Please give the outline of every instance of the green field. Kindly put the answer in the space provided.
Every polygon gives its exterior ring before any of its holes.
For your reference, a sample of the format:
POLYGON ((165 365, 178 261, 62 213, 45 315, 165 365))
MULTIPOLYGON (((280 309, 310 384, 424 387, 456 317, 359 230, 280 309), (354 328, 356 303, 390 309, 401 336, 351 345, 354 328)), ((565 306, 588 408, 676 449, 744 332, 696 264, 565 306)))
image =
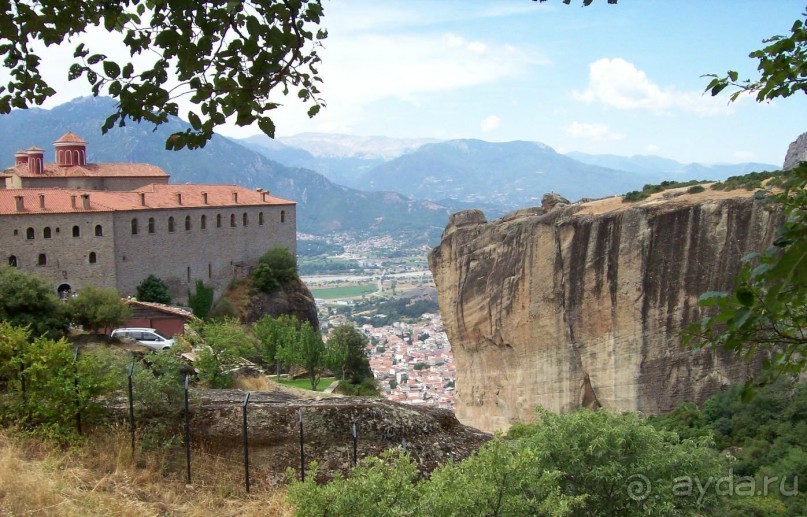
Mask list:
POLYGON ((376 292, 376 288, 375 284, 363 284, 361 285, 340 287, 317 289, 311 289, 312 295, 316 298, 332 300, 335 299, 340 299, 360 297, 364 294, 372 293, 376 292))
MULTIPOLYGON (((307 377, 303 379, 281 379, 280 384, 297 388, 311 390, 311 385, 310 381, 307 377)), ((332 377, 322 377, 317 386, 317 391, 324 391, 335 379, 332 377)))

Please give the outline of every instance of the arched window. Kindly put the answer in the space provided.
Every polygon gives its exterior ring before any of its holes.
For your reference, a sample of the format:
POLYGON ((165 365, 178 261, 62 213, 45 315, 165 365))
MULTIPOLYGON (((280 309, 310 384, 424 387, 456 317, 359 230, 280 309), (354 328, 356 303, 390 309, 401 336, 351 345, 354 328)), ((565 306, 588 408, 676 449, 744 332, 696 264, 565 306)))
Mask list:
POLYGON ((74 225, 72 228, 72 236, 75 237, 80 237, 80 228, 78 225, 74 225))
POLYGON ((14 255, 10 255, 8 259, 8 262, 9 266, 14 267, 18 267, 17 257, 14 255))
POLYGON ((263 212, 260 212, 258 217, 259 225, 263 225, 264 223, 264 216, 263 212))
POLYGON ((155 219, 151 216, 148 221, 148 233, 151 234, 155 233, 155 219))
POLYGON ((175 230, 175 226, 174 217, 169 217, 168 222, 168 231, 169 233, 173 233, 175 230))
POLYGON ((230 226, 232 227, 236 227, 236 218, 235 214, 231 214, 230 219, 230 226))
POLYGON ((203 230, 207 229, 206 228, 206 215, 202 215, 200 218, 200 228, 203 230))
POLYGON ((35 233, 34 229, 29 227, 26 231, 26 238, 29 240, 33 240, 35 237, 35 233))
POLYGON ((50 227, 45 227, 43 230, 43 238, 48 239, 50 239, 52 235, 50 227))
POLYGON ((216 219, 216 224, 217 228, 221 228, 222 224, 222 218, 221 214, 217 214, 216 219))
POLYGON ((185 219, 185 231, 190 231, 191 229, 191 218, 190 216, 186 216, 185 219))
POLYGON ((43 266, 47 265, 47 258, 45 254, 39 254, 38 257, 38 264, 39 266, 43 266))
POLYGON ((242 216, 242 225, 244 226, 248 226, 248 215, 245 211, 242 216))
POLYGON ((285 221, 286 215, 285 210, 281 210, 281 214, 280 221, 281 223, 285 223, 285 221))
POLYGON ((133 235, 137 235, 138 233, 138 220, 134 217, 131 221, 131 234, 133 235))
POLYGON ((95 236, 99 236, 97 237, 103 236, 103 230, 101 225, 96 225, 95 228, 95 236))
POLYGON ((90 264, 96 264, 97 262, 97 256, 95 252, 90 252, 88 258, 89 265, 90 264))

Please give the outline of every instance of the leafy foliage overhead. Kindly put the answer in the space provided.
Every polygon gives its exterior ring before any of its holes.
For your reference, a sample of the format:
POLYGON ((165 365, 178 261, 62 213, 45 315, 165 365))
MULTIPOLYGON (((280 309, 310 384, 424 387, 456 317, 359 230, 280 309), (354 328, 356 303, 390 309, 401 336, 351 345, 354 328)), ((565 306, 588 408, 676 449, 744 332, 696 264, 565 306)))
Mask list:
POLYGON ((69 67, 69 80, 87 79, 95 96, 106 92, 118 101, 115 112, 108 117, 102 128, 105 132, 116 125, 123 126, 127 120, 148 122, 159 125, 180 114, 179 97, 185 97, 195 106, 184 114, 193 128, 172 134, 166 142, 166 149, 200 148, 211 138, 216 127, 233 118, 236 125, 245 126, 257 122, 262 131, 273 137, 275 127, 268 113, 280 105, 269 97, 272 92, 288 94, 293 88, 297 97, 312 104, 309 116, 315 115, 323 103, 318 97, 318 47, 327 34, 323 29, 314 31, 311 27, 320 23, 323 11, 320 0, 210 0, 203 2, 188 2, 184 0, 146 0, 65 2, 60 0, 23 0, 4 3, 0 16, 0 49, 11 76, 8 83, 0 87, 0 113, 41 104, 56 93, 41 74, 37 46, 64 46, 97 26, 102 27, 125 45, 132 59, 117 60, 80 42, 75 46, 74 61, 69 67))
POLYGON ((789 96, 800 92, 807 94, 807 11, 805 11, 803 20, 796 20, 792 25, 789 36, 776 35, 762 42, 769 44, 763 48, 750 53, 749 57, 759 60, 758 68, 761 77, 755 80, 747 79, 741 81, 737 72, 729 69, 726 76, 720 77, 715 74, 708 74, 712 79, 705 89, 714 97, 730 86, 736 90, 729 96, 733 102, 743 93, 755 93, 758 102, 789 96))

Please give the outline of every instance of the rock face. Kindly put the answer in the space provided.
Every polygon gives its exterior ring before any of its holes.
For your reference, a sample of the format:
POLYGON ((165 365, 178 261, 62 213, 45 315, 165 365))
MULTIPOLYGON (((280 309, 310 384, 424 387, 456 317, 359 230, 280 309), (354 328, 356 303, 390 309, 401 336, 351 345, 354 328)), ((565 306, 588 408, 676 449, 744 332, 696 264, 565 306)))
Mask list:
MULTIPOLYGON (((338 472, 347 475, 352 465, 352 425, 357 424, 357 457, 376 456, 386 449, 401 446, 404 440, 420 471, 426 473, 452 458, 463 460, 493 436, 461 424, 451 412, 434 408, 409 406, 378 398, 354 397, 308 398, 282 391, 269 392, 252 392, 248 406, 248 428, 251 463, 271 478, 280 481, 287 467, 299 469, 300 459, 299 410, 303 409, 303 420, 306 463, 314 460, 318 462, 321 476, 326 479, 338 472)), ((221 454, 239 461, 242 453, 242 404, 244 392, 237 390, 199 390, 194 392, 192 435, 197 442, 201 441, 221 454)))
POLYGON ((457 368, 457 416, 463 423, 488 431, 508 428, 511 422, 529 420, 538 404, 556 412, 587 406, 658 413, 669 410, 684 400, 701 401, 725 384, 744 380, 752 368, 723 351, 682 349, 677 332, 686 324, 699 318, 698 296, 705 291, 728 289, 744 255, 771 243, 780 215, 746 192, 707 192, 687 195, 682 191, 668 191, 637 204, 624 204, 619 197, 575 205, 549 203, 541 208, 523 210, 488 224, 479 210, 452 215, 439 246, 430 253, 429 264, 438 288, 439 302, 457 368))
POLYGON ((783 166, 783 170, 788 170, 796 167, 801 161, 807 161, 807 133, 803 133, 793 142, 789 146, 783 166))
POLYGON ((245 323, 251 324, 266 315, 276 318, 281 315, 288 315, 295 316, 300 322, 309 321, 314 329, 319 328, 316 305, 313 297, 307 286, 300 279, 295 279, 269 294, 257 292, 250 296, 243 318, 245 323))

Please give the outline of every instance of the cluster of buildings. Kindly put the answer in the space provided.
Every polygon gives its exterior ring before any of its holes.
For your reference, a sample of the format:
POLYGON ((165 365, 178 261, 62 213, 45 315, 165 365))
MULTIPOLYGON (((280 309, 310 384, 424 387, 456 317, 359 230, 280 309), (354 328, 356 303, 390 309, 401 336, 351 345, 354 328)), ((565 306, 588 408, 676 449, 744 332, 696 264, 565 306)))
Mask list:
POLYGON ((266 251, 280 244, 296 254, 296 203, 270 195, 263 189, 254 190, 235 185, 169 184, 169 175, 157 166, 141 163, 93 163, 88 161, 87 142, 70 131, 54 143, 54 162, 47 162, 43 148, 35 147, 15 152, 13 165, 0 173, 0 260, 9 266, 34 273, 50 282, 54 290, 64 297, 86 285, 117 289, 122 296, 134 295, 138 284, 152 273, 167 283, 175 301, 183 303, 199 279, 215 289, 216 297, 237 277, 246 273, 266 251))
MULTIPOLYGON (((370 365, 382 394, 386 398, 404 403, 430 406, 454 411, 455 369, 450 345, 446 336, 440 315, 427 313, 423 315, 423 323, 411 324, 400 322, 380 327, 364 324, 360 330, 370 339, 368 350, 370 365)), ((343 316, 338 315, 330 317, 327 323, 333 327, 348 322, 343 316)))

